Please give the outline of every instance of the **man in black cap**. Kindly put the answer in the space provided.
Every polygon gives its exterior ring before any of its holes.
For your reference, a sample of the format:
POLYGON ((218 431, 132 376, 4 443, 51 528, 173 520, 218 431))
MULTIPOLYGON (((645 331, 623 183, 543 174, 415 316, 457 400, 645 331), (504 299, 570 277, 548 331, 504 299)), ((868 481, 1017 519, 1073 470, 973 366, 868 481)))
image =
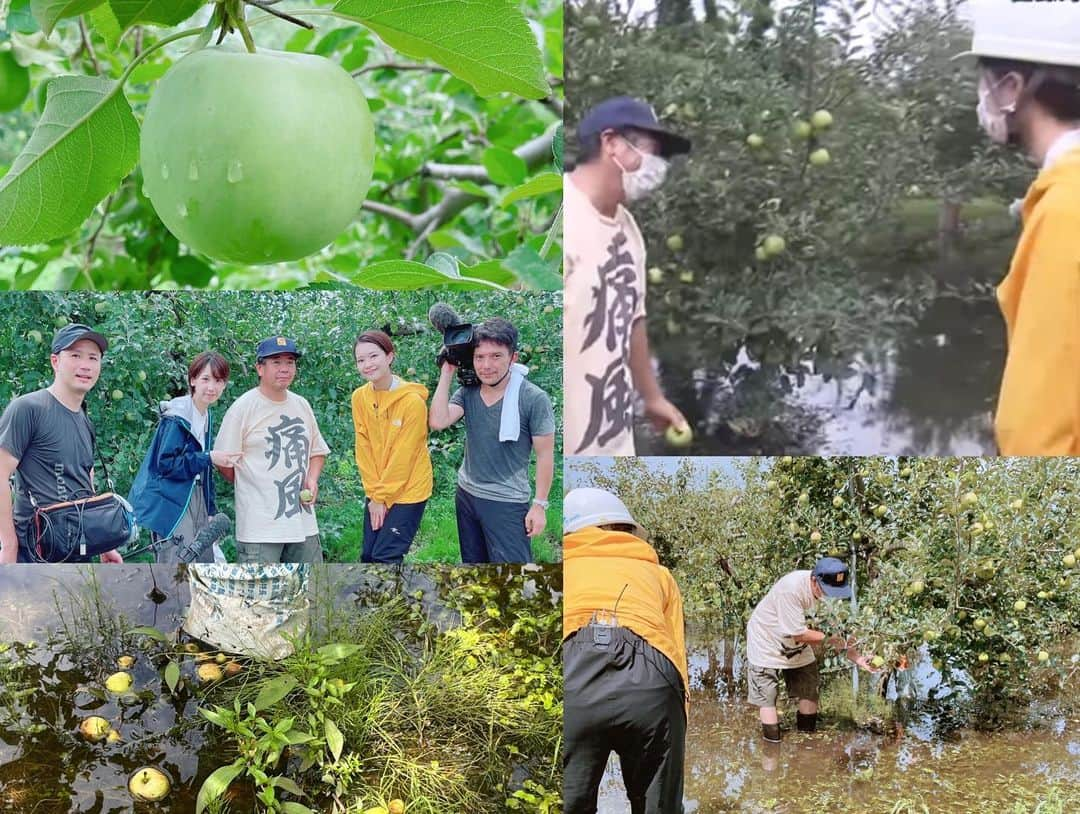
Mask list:
POLYGON ((648 416, 659 431, 674 425, 680 432, 688 427, 684 416, 662 394, 652 369, 645 324, 645 245, 634 219, 624 205, 646 197, 665 181, 670 157, 690 151, 689 140, 662 127, 649 104, 629 97, 613 97, 588 110, 578 127, 579 161, 564 183, 564 202, 566 214, 564 320, 565 374, 567 391, 582 395, 566 402, 565 445, 568 453, 578 455, 633 455, 633 390, 640 392, 648 416))
MULTIPOLYGON (((92 424, 85 411, 85 397, 98 381, 103 355, 109 345, 105 337, 83 324, 71 323, 59 329, 53 337, 50 359, 55 378, 48 387, 14 398, 0 417, 0 563, 40 561, 36 541, 31 538, 31 522, 34 512, 32 500, 41 507, 93 495, 94 436, 92 424), (9 480, 14 473, 16 490, 13 504, 9 480)), ((101 562, 123 562, 116 550, 101 554, 101 562)), ((70 562, 89 561, 75 556, 70 562)))
POLYGON ((748 701, 759 708, 763 737, 770 742, 780 742, 780 731, 776 703, 781 680, 785 683, 789 698, 798 698, 797 729, 802 732, 815 732, 819 697, 819 674, 814 646, 824 642, 838 651, 843 650, 852 662, 870 672, 876 672, 867 659, 858 653, 853 642, 839 636, 827 637, 825 633, 808 628, 805 615, 823 597, 844 599, 852 596, 848 567, 838 558, 822 558, 811 571, 799 570, 789 573, 776 582, 754 609, 747 626, 748 701))
POLYGON ((299 353, 294 339, 276 335, 258 343, 256 369, 260 384, 237 398, 225 413, 213 449, 241 455, 235 467, 216 467, 223 477, 235 485, 237 558, 239 563, 323 562, 323 557, 314 506, 318 493, 318 481, 329 451, 308 401, 289 389, 296 376, 299 353))

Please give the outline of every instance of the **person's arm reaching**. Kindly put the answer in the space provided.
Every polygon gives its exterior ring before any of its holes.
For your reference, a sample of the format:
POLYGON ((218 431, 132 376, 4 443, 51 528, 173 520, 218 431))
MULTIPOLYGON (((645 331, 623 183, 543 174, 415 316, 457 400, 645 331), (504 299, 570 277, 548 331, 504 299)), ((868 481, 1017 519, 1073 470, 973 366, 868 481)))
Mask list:
POLYGON ((646 414, 650 419, 657 430, 663 430, 672 425, 682 432, 688 427, 688 423, 678 408, 664 397, 653 370, 646 329, 645 319, 637 319, 631 328, 629 364, 635 388, 643 399, 646 414))

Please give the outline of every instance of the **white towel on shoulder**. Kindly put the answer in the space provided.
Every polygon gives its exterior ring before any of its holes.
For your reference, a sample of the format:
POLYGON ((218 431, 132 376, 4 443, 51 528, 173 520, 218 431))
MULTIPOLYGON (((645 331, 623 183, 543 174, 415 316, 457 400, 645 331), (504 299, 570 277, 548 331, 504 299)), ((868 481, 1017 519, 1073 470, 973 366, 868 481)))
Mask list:
POLYGON ((530 370, 527 366, 516 362, 512 367, 509 376, 509 381, 502 402, 502 407, 500 418, 499 441, 517 441, 520 434, 520 422, 519 399, 521 385, 530 370))

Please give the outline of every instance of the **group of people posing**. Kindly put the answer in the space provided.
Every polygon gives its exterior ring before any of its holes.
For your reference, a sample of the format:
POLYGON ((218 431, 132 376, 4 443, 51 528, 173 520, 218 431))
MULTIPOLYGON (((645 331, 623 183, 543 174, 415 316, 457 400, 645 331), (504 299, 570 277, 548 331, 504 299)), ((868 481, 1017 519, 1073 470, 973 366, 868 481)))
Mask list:
MULTIPOLYGON (((462 562, 531 562, 530 539, 543 532, 553 471, 555 422, 550 397, 526 378, 527 367, 517 364, 518 331, 505 319, 493 318, 475 327, 474 367, 480 384, 452 389, 456 366, 444 360, 430 408, 426 386, 401 379, 392 371, 396 350, 389 334, 376 330, 361 332, 353 344, 355 363, 365 383, 351 394, 356 461, 365 496, 362 562, 401 562, 412 544, 434 486, 427 429, 441 430, 465 419, 465 455, 457 479, 456 512, 462 562), (529 467, 533 449, 537 456, 535 494, 530 490, 529 467)), ((221 353, 205 351, 192 358, 186 373, 187 392, 160 404, 160 421, 127 497, 140 527, 151 531, 157 561, 173 562, 185 541, 190 543, 216 514, 214 471, 234 486, 236 556, 239 563, 322 562, 323 554, 315 511, 324 464, 330 452, 308 400, 291 390, 302 354, 293 338, 275 335, 258 343, 256 350, 257 385, 235 399, 215 428, 213 410, 230 380, 230 365, 221 353)), ((72 323, 56 331, 49 356, 55 377, 49 387, 14 398, 0 415, 0 562, 37 562, 43 560, 32 522, 36 508, 94 495, 95 434, 84 402, 100 376, 107 338, 87 325, 72 323)), ((201 551, 195 561, 212 562, 223 557, 216 545, 201 551)), ((120 551, 101 554, 102 562, 122 562, 120 551)))

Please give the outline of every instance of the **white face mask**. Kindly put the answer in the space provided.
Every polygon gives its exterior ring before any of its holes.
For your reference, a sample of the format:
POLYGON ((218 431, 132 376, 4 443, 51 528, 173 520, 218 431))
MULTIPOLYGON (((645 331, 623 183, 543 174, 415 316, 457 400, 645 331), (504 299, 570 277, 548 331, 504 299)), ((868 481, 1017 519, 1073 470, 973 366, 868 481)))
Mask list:
POLYGON ((639 200, 658 189, 665 181, 668 170, 668 162, 659 156, 644 152, 640 150, 627 140, 627 144, 642 158, 639 168, 633 171, 627 171, 618 160, 614 159, 622 172, 622 183, 626 199, 631 202, 639 200))
POLYGON ((1005 80, 1001 79, 991 87, 986 87, 985 82, 980 83, 979 100, 976 110, 979 124, 993 142, 1000 144, 1007 144, 1009 140, 1008 115, 1015 112, 1015 103, 1001 108, 993 97, 993 91, 1005 80))

